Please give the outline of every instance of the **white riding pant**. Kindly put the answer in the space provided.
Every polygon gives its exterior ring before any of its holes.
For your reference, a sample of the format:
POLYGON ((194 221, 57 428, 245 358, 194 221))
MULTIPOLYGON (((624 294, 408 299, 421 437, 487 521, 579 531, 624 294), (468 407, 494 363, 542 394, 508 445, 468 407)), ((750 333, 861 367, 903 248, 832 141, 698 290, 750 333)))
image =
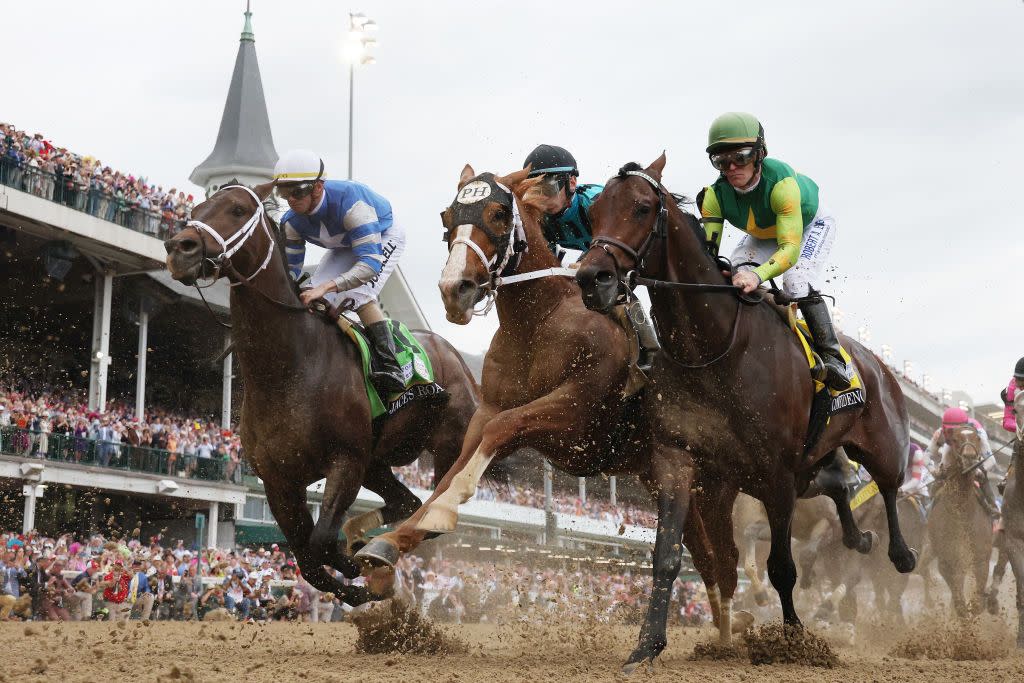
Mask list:
MULTIPOLYGON (((799 256, 795 264, 781 275, 783 291, 790 297, 803 297, 808 295, 810 287, 821 292, 822 274, 828 262, 831 249, 836 236, 835 220, 830 214, 820 209, 810 224, 804 229, 799 256)), ((774 239, 759 239, 747 234, 739 241, 730 258, 733 263, 753 262, 759 264, 766 263, 779 248, 778 242, 774 239)), ((753 270, 755 266, 741 266, 738 270, 753 270)))
MULTIPOLYGON (((384 257, 380 273, 374 278, 360 286, 347 291, 330 293, 324 298, 345 310, 355 310, 370 302, 378 300, 381 291, 404 251, 406 242, 404 230, 395 224, 382 235, 382 248, 384 257)), ((354 266, 359 257, 350 249, 339 248, 329 250, 325 253, 311 277, 311 285, 316 286, 335 279, 354 266)))

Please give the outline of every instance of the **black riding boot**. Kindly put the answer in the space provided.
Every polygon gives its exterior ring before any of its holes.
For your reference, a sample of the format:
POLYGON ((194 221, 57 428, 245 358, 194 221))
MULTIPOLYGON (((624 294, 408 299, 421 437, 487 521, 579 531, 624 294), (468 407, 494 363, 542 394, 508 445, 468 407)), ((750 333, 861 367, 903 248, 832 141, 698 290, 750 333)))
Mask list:
POLYGON ((822 298, 802 301, 798 304, 813 338, 815 347, 825 366, 825 374, 823 380, 827 387, 836 391, 842 391, 850 388, 851 384, 846 369, 846 363, 842 359, 839 342, 833 326, 827 306, 822 298))
POLYGON ((634 300, 626 304, 625 311, 637 334, 639 345, 639 355, 636 366, 642 371, 648 373, 651 369, 655 355, 661 348, 659 340, 652 319, 646 314, 640 301, 634 300))
POLYGON ((370 380, 379 391, 384 394, 396 393, 404 390, 405 384, 403 372, 396 358, 396 350, 393 335, 387 321, 381 321, 367 326, 366 330, 373 346, 370 380))

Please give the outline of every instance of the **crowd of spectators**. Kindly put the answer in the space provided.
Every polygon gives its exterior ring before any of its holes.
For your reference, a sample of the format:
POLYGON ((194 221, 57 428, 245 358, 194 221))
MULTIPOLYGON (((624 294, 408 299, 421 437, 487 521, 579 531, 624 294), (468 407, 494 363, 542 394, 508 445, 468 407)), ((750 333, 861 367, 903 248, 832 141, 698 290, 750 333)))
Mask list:
POLYGON ((0 384, 0 451, 19 455, 114 467, 154 470, 170 475, 199 476, 206 479, 219 478, 239 483, 242 475, 242 448, 238 435, 209 419, 175 414, 152 408, 139 417, 131 407, 116 401, 109 402, 105 412, 90 411, 83 397, 75 393, 33 392, 15 391, 0 384))
POLYGON ((165 191, 163 187, 149 182, 143 177, 112 169, 94 157, 75 153, 54 145, 41 134, 19 130, 12 124, 0 123, 0 183, 22 190, 92 215, 153 236, 164 238, 176 232, 189 217, 194 201, 193 196, 172 187, 165 191))
MULTIPOLYGON (((341 604, 332 593, 320 593, 303 579, 292 557, 274 544, 268 548, 220 549, 190 549, 180 540, 163 545, 163 539, 154 536, 148 543, 109 539, 97 534, 82 539, 68 533, 54 538, 32 532, 27 534, 3 533, 0 538, 4 552, 0 576, 0 620, 252 620, 342 621, 352 608, 341 604)), ((482 561, 448 560, 407 555, 399 563, 396 574, 397 593, 433 619, 461 623, 542 617, 551 614, 604 620, 634 621, 645 608, 651 585, 649 572, 539 569, 514 561, 498 564, 482 561)), ((701 583, 677 580, 673 588, 675 622, 695 626, 708 620, 709 610, 701 583)))
MULTIPOLYGON (((646 609, 651 589, 650 570, 577 569, 569 572, 562 568, 539 568, 514 560, 503 563, 433 558, 427 561, 416 555, 405 555, 397 566, 399 588, 409 600, 434 620, 461 623, 515 619, 543 618, 548 615, 603 621, 637 621, 646 609)), ((673 585, 672 622, 687 625, 699 625, 710 620, 710 611, 703 583, 678 578, 673 585)))

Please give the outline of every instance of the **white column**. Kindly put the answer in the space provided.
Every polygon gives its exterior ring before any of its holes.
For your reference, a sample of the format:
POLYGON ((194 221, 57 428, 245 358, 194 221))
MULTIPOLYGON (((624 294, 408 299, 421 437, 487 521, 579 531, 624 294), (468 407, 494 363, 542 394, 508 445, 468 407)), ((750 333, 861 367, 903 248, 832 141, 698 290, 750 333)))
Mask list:
POLYGON ((545 458, 543 471, 544 493, 545 529, 545 544, 553 544, 557 536, 557 525, 555 513, 553 507, 553 469, 551 463, 545 458))
POLYGON ((25 500, 24 504, 23 527, 23 533, 26 534, 35 528, 35 514, 37 497, 41 496, 43 492, 41 487, 34 483, 27 483, 23 485, 23 493, 25 500))
POLYGON ((209 503, 206 547, 217 547, 217 531, 218 523, 219 503, 215 501, 209 503))
POLYGON ((581 503, 586 503, 586 481, 585 477, 578 477, 578 482, 579 498, 581 499, 581 503))
POLYGON ((93 337, 90 378, 89 408, 98 412, 104 412, 106 401, 107 372, 110 363, 109 352, 111 305, 113 274, 109 272, 97 273, 95 292, 93 337))
POLYGON ((141 420, 144 413, 148 336, 148 312, 145 305, 145 301, 141 301, 139 311, 139 323, 138 346, 136 402, 135 414, 137 419, 141 420))
MULTIPOLYGON (((232 386, 233 354, 230 353, 225 356, 223 363, 222 378, 222 412, 221 427, 229 430, 231 423, 232 395, 232 386)), ((225 332, 224 343, 224 348, 227 349, 231 343, 230 332, 225 332)))
POLYGON ((617 506, 617 480, 615 475, 609 477, 609 482, 610 490, 609 501, 611 506, 617 506))

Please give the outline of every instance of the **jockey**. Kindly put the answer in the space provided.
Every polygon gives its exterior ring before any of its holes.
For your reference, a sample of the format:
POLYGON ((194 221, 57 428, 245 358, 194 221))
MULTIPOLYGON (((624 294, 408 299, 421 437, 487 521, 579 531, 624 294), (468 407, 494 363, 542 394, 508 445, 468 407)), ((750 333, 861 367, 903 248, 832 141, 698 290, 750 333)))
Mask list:
POLYGON ((311 281, 312 287, 301 292, 302 302, 307 305, 322 297, 341 309, 355 310, 364 325, 373 350, 370 379, 382 393, 401 392, 404 388, 404 374, 397 360, 394 338, 378 302, 379 295, 405 248, 405 232, 393 222, 392 209, 388 200, 357 181, 325 180, 323 161, 313 152, 301 149, 288 151, 278 161, 273 172, 277 195, 288 202, 289 208, 280 223, 284 229, 289 270, 296 280, 300 277, 305 255, 305 243, 310 242, 327 250, 313 274, 311 281))
POLYGON ((944 410, 941 428, 935 431, 926 451, 932 462, 940 461, 937 471, 932 470, 938 480, 948 476, 950 471, 960 466, 954 449, 959 449, 963 444, 968 432, 974 432, 978 436, 980 443, 980 451, 977 455, 981 463, 974 471, 974 476, 981 489, 984 503, 990 515, 998 518, 999 510, 988 474, 994 466, 994 461, 986 430, 977 420, 970 418, 964 409, 956 407, 951 407, 944 410))
POLYGON ((1020 358, 1016 363, 1013 376, 1008 385, 1001 393, 1001 397, 1004 404, 1003 429, 1015 434, 1017 429, 1017 425, 1016 416, 1014 410, 1014 402, 1016 393, 1024 389, 1024 358, 1020 358))
POLYGON ((825 385, 836 391, 850 389, 850 377, 827 306, 817 292, 836 234, 835 220, 819 203, 818 186, 809 178, 796 172, 787 164, 766 156, 764 129, 753 115, 741 112, 730 112, 717 117, 710 126, 707 149, 712 165, 721 172, 717 180, 697 194, 708 243, 719 248, 725 220, 747 233, 732 253, 731 262, 740 263, 731 282, 748 294, 763 282, 784 274, 783 289, 788 296, 796 299, 825 367, 825 385))
POLYGON ((927 484, 934 480, 928 468, 928 457, 925 450, 915 443, 911 442, 909 450, 907 478, 900 489, 900 493, 930 496, 927 484))
MULTIPOLYGON (((579 171, 574 156, 563 147, 543 144, 535 148, 526 158, 522 167, 531 166, 529 177, 543 177, 545 181, 544 193, 547 198, 543 211, 542 229, 552 251, 561 259, 560 248, 586 252, 592 240, 592 229, 589 218, 589 209, 603 190, 603 186, 595 184, 578 184, 579 171)), ((643 371, 649 371, 655 354, 661 347, 652 321, 646 314, 639 300, 633 299, 626 306, 626 314, 636 330, 640 347, 640 356, 636 364, 643 371)))

